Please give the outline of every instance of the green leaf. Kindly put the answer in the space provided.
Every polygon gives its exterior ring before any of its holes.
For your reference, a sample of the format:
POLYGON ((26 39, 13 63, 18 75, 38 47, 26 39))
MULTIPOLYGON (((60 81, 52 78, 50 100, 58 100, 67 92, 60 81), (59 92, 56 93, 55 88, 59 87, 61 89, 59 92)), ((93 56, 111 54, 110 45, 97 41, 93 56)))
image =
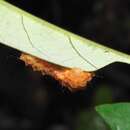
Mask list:
POLYGON ((103 105, 96 107, 96 110, 104 119, 110 126, 112 130, 130 130, 130 103, 119 103, 115 104, 111 104, 103 105))
POLYGON ((72 68, 75 67, 80 68, 87 71, 95 71, 105 66, 114 62, 121 62, 130 63, 130 56, 114 50, 103 46, 79 36, 64 30, 34 16, 16 7, 2 0, 0 0, 0 42, 8 46, 27 53, 37 57, 48 61, 59 65, 72 68))

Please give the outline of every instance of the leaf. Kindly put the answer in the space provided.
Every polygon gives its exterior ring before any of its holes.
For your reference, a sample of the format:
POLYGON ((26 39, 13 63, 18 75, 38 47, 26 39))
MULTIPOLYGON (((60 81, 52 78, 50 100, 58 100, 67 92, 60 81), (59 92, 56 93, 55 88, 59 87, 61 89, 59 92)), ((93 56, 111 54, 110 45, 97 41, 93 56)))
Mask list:
POLYGON ((8 46, 27 53, 37 57, 62 66, 73 68, 80 68, 87 71, 95 71, 105 66, 114 62, 122 62, 129 63, 130 65, 130 56, 120 52, 114 50, 103 46, 79 36, 64 30, 34 16, 21 10, 22 9, 17 8, 10 4, 2 0, 0 0, 0 42, 8 46))
POLYGON ((115 104, 110 104, 98 106, 97 105, 96 110, 104 119, 110 126, 112 130, 130 130, 130 103, 119 103, 115 104))

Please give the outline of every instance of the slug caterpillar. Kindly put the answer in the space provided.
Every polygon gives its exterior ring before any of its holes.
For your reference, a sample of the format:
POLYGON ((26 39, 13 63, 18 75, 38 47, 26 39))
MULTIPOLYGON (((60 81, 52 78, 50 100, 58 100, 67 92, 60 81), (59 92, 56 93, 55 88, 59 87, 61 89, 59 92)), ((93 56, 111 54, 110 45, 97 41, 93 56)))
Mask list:
POLYGON ((39 71, 44 75, 48 75, 53 77, 54 79, 59 81, 62 86, 67 87, 69 90, 74 91, 72 90, 77 90, 84 89, 87 85, 92 79, 94 75, 95 74, 91 72, 87 72, 82 70, 78 68, 71 68, 73 69, 64 67, 51 63, 50 63, 44 60, 42 60, 28 54, 22 53, 20 57, 21 60, 24 61, 27 66, 31 66, 34 71, 39 71))

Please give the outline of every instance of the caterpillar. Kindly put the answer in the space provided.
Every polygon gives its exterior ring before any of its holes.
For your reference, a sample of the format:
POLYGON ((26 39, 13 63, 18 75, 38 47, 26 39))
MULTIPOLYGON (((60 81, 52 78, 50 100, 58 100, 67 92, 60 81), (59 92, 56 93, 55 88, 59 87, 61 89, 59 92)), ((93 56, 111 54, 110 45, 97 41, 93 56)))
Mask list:
POLYGON ((26 66, 31 66, 34 71, 39 71, 44 75, 48 75, 52 77, 56 80, 60 82, 59 83, 63 86, 66 87, 71 91, 85 89, 87 85, 92 79, 94 77, 94 73, 92 72, 90 72, 84 71, 78 68, 68 68, 57 65, 35 57, 28 54, 22 53, 20 57, 20 60, 24 61, 26 66))

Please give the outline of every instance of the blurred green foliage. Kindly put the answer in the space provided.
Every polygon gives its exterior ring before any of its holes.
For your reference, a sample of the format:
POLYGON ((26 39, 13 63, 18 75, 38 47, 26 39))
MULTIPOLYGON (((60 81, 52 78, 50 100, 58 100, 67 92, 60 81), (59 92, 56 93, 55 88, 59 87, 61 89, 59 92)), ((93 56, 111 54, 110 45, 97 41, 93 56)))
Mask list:
POLYGON ((94 105, 97 105, 107 103, 111 103, 113 99, 112 98, 112 89, 108 86, 106 84, 102 84, 102 85, 97 88, 96 87, 95 94, 93 96, 93 101, 94 105))
POLYGON ((88 109, 88 110, 80 112, 78 116, 77 115, 76 129, 74 130, 110 130, 109 128, 104 121, 97 113, 97 112, 92 109, 88 109))
POLYGON ((103 117, 106 122, 110 125, 111 129, 112 130, 130 130, 130 103, 119 103, 115 104, 111 104, 103 105, 96 107, 97 112, 103 117))

